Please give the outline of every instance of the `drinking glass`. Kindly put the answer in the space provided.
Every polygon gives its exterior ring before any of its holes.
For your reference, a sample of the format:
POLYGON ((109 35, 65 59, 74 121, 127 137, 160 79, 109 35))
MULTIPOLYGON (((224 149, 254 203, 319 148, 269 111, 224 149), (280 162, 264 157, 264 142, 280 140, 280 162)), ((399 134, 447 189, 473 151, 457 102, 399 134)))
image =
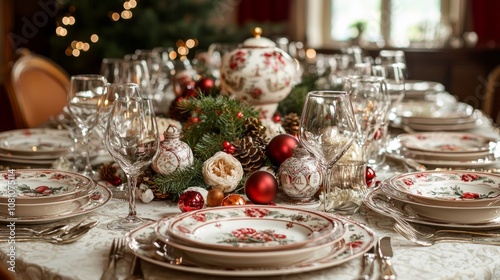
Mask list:
POLYGON ((90 134, 96 125, 97 123, 97 114, 98 104, 102 94, 104 93, 104 88, 106 84, 106 79, 100 75, 75 75, 71 77, 68 95, 68 102, 67 107, 76 124, 81 131, 82 135, 83 143, 85 147, 85 167, 82 174, 95 179, 96 178, 96 174, 92 167, 90 160, 90 134))
POLYGON ((300 142, 312 155, 318 159, 323 170, 323 176, 322 211, 329 212, 329 201, 331 189, 330 179, 333 166, 349 148, 355 139, 357 128, 350 98, 347 92, 343 91, 314 91, 308 93, 305 102, 299 126, 299 138, 300 142))
POLYGON ((405 89, 404 66, 400 63, 395 63, 391 64, 375 65, 372 68, 372 75, 382 77, 385 79, 387 87, 387 91, 389 98, 389 104, 382 121, 379 138, 373 142, 373 147, 374 149, 372 157, 370 161, 371 166, 376 170, 381 170, 390 171, 391 167, 386 162, 385 154, 389 139, 389 131, 388 129, 390 121, 396 119, 396 109, 399 103, 403 100, 405 93, 405 89))
POLYGON ((139 174, 149 166, 159 152, 159 135, 152 102, 150 99, 138 98, 122 97, 115 100, 108 122, 105 141, 106 147, 111 155, 120 166, 126 175, 127 179, 127 184, 129 208, 128 214, 126 217, 113 221, 108 224, 108 229, 123 230, 129 230, 147 222, 148 220, 138 216, 136 210, 136 201, 135 190, 139 174))

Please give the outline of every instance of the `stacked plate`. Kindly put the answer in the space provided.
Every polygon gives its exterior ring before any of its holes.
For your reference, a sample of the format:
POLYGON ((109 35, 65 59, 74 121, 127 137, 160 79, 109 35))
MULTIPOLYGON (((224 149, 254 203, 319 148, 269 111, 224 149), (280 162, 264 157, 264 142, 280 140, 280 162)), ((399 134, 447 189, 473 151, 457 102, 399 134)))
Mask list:
POLYGON ((71 139, 68 131, 53 129, 22 129, 18 130, 13 130, 0 133, 0 160, 9 162, 30 164, 31 165, 49 165, 56 159, 63 155, 68 153, 73 145, 73 140, 71 139))
POLYGON ((465 130, 475 128, 483 123, 480 112, 476 112, 473 107, 465 103, 442 100, 440 101, 421 101, 403 102, 398 106, 396 114, 400 119, 402 125, 405 125, 414 130, 425 131, 444 131, 465 130))
POLYGON ((174 218, 167 218, 129 232, 129 247, 140 258, 172 269, 215 275, 238 276, 265 276, 304 272, 334 266, 361 255, 371 247, 375 241, 373 232, 361 224, 339 217, 318 212, 278 206, 247 205, 243 206, 209 208, 182 214, 174 218), (149 246, 160 243, 164 246, 149 246), (171 260, 178 260, 174 265, 171 260))
POLYGON ((420 99, 422 100, 432 98, 436 93, 445 92, 445 87, 441 83, 429 81, 417 80, 405 80, 405 99, 420 99))
POLYGON ((500 227, 500 175, 488 173, 465 171, 425 171, 398 175, 384 181, 379 188, 371 191, 365 198, 365 204, 377 212, 395 214, 388 210, 394 210, 410 220, 422 223, 433 223, 441 226, 460 227, 500 227))
POLYGON ((110 191, 105 187, 99 185, 93 180, 77 173, 48 169, 31 169, 27 170, 17 170, 1 171, 0 175, 5 179, 0 182, 0 221, 6 221, 16 217, 16 222, 25 223, 39 222, 38 223, 48 222, 78 215, 94 210, 108 202, 111 197, 110 191))
POLYGON ((405 157, 413 159, 419 163, 431 166, 439 166, 454 167, 485 166, 497 163, 498 144, 498 140, 496 139, 472 133, 450 132, 423 132, 417 133, 400 134, 397 138, 401 146, 401 151, 405 157))

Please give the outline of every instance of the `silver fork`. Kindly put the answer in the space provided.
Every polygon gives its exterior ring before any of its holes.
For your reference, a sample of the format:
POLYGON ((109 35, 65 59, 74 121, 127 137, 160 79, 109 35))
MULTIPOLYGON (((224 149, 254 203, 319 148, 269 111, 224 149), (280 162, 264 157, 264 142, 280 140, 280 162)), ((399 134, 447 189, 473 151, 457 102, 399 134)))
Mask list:
POLYGON ((396 223, 394 226, 394 230, 402 236, 407 239, 419 245, 426 246, 431 246, 437 243, 449 242, 460 243, 480 244, 489 245, 495 245, 500 246, 500 240, 494 240, 485 238, 463 237, 440 237, 436 236, 425 238, 421 236, 418 236, 414 233, 406 230, 406 228, 402 227, 401 224, 396 223))
POLYGON ((441 234, 452 234, 471 235, 489 237, 500 237, 500 233, 495 233, 481 232, 461 230, 449 229, 444 229, 436 230, 432 232, 425 232, 421 230, 406 222, 407 223, 399 223, 399 226, 409 232, 412 232, 415 236, 423 238, 432 238, 439 235, 439 236, 444 237, 446 237, 441 234))
POLYGON ((124 256, 125 243, 123 239, 113 239, 113 241, 109 252, 108 259, 108 264, 106 269, 101 277, 101 280, 117 280, 116 271, 116 262, 124 256))

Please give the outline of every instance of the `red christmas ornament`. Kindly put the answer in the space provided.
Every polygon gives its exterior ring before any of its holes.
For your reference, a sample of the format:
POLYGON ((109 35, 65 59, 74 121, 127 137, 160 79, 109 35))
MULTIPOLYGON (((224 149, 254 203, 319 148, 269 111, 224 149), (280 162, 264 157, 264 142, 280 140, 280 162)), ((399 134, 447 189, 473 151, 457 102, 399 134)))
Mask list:
POLYGON ((118 186, 122 184, 122 179, 119 177, 117 176, 115 177, 109 181, 113 186, 118 186))
POLYGON ((196 82, 196 87, 200 89, 205 95, 209 95, 212 89, 214 88, 215 84, 214 80, 211 79, 207 77, 203 77, 205 78, 202 78, 196 82))
POLYGON ((273 121, 276 123, 280 123, 281 121, 281 116, 278 114, 274 114, 273 117, 273 121))
POLYGON ((237 114, 237 118, 240 119, 243 117, 243 113, 242 112, 238 112, 237 114))
POLYGON ((376 132, 374 134, 373 139, 376 140, 380 139, 382 136, 382 129, 380 128, 378 128, 376 132))
POLYGON ((366 176, 366 183, 369 188, 372 184, 374 179, 375 179, 376 175, 376 173, 374 169, 368 166, 366 168, 365 178, 366 176))
POLYGON ((197 93, 195 89, 191 88, 187 88, 187 89, 183 91, 182 96, 182 97, 187 98, 193 98, 197 96, 197 93))
POLYGON ((181 194, 178 201, 178 205, 179 209, 183 212, 187 212, 201 209, 204 207, 205 203, 203 196, 199 192, 195 191, 185 191, 185 192, 181 194))
POLYGON ((287 159, 293 156, 293 151, 295 147, 299 144, 298 140, 294 137, 288 134, 281 134, 274 137, 269 143, 266 149, 266 153, 271 162, 276 166, 278 166, 287 159))
POLYGON ((244 188, 246 196, 255 204, 270 204, 275 198, 277 194, 278 190, 278 184, 275 176, 270 173, 266 171, 255 171, 248 177, 245 183, 244 188))

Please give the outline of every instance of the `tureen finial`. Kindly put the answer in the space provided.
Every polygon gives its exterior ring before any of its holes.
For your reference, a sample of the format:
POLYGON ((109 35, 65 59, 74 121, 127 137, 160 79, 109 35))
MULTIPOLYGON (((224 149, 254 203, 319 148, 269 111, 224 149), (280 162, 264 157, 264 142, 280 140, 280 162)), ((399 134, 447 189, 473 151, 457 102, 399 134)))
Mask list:
POLYGON ((262 28, 258 27, 254 27, 256 28, 253 28, 252 33, 252 35, 256 38, 260 38, 262 33, 262 28))

